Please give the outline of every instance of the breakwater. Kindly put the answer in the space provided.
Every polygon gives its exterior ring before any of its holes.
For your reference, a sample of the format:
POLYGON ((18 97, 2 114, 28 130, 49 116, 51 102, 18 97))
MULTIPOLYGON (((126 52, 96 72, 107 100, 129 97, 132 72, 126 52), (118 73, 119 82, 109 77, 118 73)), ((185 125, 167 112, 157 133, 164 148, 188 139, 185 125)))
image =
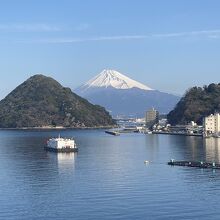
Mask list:
POLYGON ((168 165, 175 166, 182 166, 191 167, 204 168, 219 169, 220 169, 220 164, 214 163, 216 162, 208 163, 210 162, 196 161, 176 161, 172 159, 172 161, 171 159, 169 163, 168 161, 168 165))

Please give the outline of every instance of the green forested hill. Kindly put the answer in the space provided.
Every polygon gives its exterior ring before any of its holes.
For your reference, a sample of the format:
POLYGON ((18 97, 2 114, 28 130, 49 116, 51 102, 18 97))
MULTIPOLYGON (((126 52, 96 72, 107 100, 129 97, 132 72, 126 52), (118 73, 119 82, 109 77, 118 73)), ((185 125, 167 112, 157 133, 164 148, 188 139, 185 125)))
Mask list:
POLYGON ((185 124, 191 121, 194 121, 201 124, 203 119, 203 117, 215 112, 216 111, 220 111, 220 84, 215 84, 213 83, 208 86, 200 87, 194 87, 188 90, 185 94, 177 104, 175 108, 168 115, 168 121, 172 124, 185 124))
POLYGON ((0 128, 32 127, 53 126, 76 127, 82 127, 86 126, 90 127, 101 126, 106 126, 113 125, 114 121, 109 114, 103 107, 91 104, 87 100, 82 98, 74 93, 68 88, 62 87, 58 82, 51 78, 43 75, 35 75, 20 85, 8 95, 0 102, 0 128))

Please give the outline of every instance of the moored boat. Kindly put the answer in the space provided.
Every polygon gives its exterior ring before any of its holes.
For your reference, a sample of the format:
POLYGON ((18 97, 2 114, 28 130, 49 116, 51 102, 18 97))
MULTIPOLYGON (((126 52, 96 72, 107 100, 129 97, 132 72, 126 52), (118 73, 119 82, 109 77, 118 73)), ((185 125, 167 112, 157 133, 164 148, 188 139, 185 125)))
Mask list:
POLYGON ((77 152, 78 150, 78 149, 75 143, 74 139, 65 138, 61 138, 60 136, 57 138, 52 138, 47 141, 47 146, 45 146, 45 149, 49 151, 60 152, 77 152))
POLYGON ((119 136, 121 134, 117 131, 107 131, 109 130, 105 131, 105 133, 116 136, 119 136))

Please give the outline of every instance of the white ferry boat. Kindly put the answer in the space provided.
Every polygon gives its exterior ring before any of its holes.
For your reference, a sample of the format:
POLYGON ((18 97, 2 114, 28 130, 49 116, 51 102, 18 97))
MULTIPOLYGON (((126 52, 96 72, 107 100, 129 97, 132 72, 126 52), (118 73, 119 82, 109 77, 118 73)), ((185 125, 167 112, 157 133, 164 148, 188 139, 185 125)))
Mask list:
POLYGON ((77 152, 78 150, 77 146, 76 145, 74 140, 73 139, 61 138, 60 136, 57 138, 52 138, 47 141, 47 146, 44 148, 47 150, 57 152, 77 152))

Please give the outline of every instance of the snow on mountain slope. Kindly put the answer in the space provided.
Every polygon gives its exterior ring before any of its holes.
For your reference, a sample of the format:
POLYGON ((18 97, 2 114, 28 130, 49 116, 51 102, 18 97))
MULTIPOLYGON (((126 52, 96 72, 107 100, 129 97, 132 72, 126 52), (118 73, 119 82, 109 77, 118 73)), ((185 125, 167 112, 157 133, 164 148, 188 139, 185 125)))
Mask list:
POLYGON ((112 87, 116 89, 125 89, 138 88, 144 90, 154 90, 149 87, 136 81, 131 79, 124 75, 114 70, 107 70, 105 69, 99 74, 80 87, 79 90, 81 90, 81 92, 85 92, 87 90, 91 88, 101 88, 99 87, 105 88, 112 87))

